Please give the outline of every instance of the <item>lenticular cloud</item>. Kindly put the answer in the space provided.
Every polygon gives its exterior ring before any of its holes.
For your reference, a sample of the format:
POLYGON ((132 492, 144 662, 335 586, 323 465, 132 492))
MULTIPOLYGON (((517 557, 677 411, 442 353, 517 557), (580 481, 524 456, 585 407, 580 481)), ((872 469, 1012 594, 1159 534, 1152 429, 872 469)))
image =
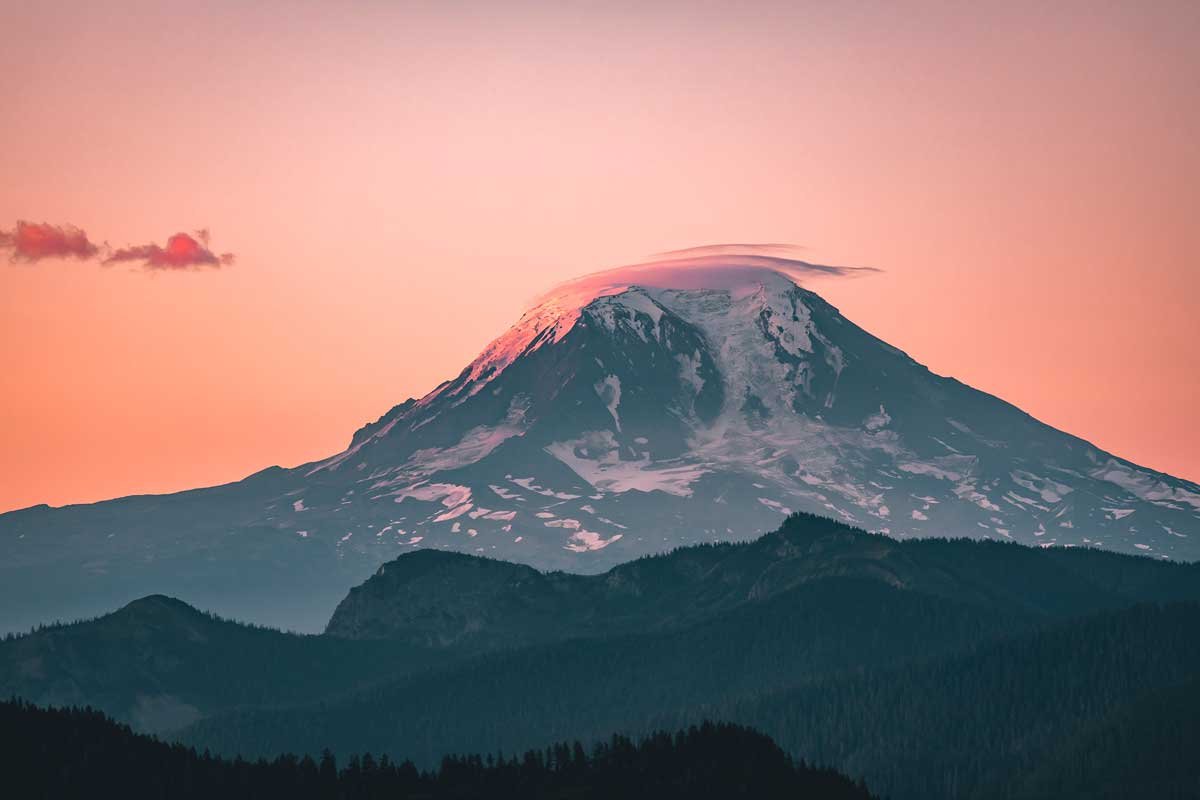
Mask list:
POLYGON ((720 244, 659 253, 655 260, 592 273, 563 283, 537 299, 538 304, 556 298, 567 304, 582 306, 596 297, 622 291, 631 286, 651 288, 688 290, 711 289, 735 290, 780 277, 799 283, 808 278, 847 278, 881 272, 878 268, 814 264, 794 257, 800 247, 784 244, 720 244))

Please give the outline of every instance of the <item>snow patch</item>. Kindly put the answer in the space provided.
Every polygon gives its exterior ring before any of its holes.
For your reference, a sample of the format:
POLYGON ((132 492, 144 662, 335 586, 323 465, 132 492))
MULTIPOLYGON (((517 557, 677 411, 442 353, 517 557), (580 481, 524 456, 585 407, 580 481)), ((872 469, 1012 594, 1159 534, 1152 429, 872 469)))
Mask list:
POLYGON ((1089 472, 1091 477, 1111 483, 1141 499, 1159 505, 1167 505, 1171 503, 1183 503, 1189 505, 1194 509, 1200 510, 1200 491, 1194 491, 1180 487, 1173 487, 1150 473, 1136 469, 1110 458, 1106 463, 1089 472))
POLYGON ((779 502, 768 498, 763 498, 761 497, 757 499, 760 504, 786 515, 790 515, 792 513, 791 509, 779 502))
POLYGON ((442 504, 448 508, 452 508, 467 503, 471 498, 472 492, 469 487, 446 483, 427 483, 423 481, 399 490, 394 493, 394 502, 400 503, 409 498, 424 502, 432 502, 440 500, 442 504))
MULTIPOLYGON (((560 492, 538 485, 535 478, 531 477, 525 478, 515 478, 508 478, 513 483, 529 491, 545 496, 563 500, 573 500, 578 499, 581 495, 560 492)), ((608 432, 611 437, 612 432, 608 432)))
POLYGON ((489 488, 502 499, 509 500, 524 500, 519 494, 504 487, 492 484, 489 484, 489 488))
POLYGON ((461 516, 470 511, 472 507, 472 503, 464 503, 438 515, 433 518, 433 522, 442 522, 451 520, 461 516))
POLYGON ((896 465, 900 470, 911 474, 924 475, 947 481, 957 481, 962 479, 962 474, 939 466, 935 464, 919 462, 907 462, 896 465))
POLYGON ((620 448, 611 431, 586 432, 580 439, 553 443, 544 449, 594 487, 617 493, 632 491, 652 492, 659 491, 682 497, 692 496, 691 484, 709 471, 698 465, 667 462, 651 462, 648 455, 636 460, 621 460, 620 448))
POLYGON ((1066 495, 1073 491, 1071 487, 1056 481, 1038 476, 1027 471, 1017 470, 1010 473, 1010 477, 1017 485, 1030 491, 1037 492, 1043 501, 1049 503, 1057 503, 1066 495))
POLYGON ((869 431, 875 431, 886 427, 893 420, 886 412, 883 404, 880 404, 878 413, 870 415, 864 420, 864 427, 869 431))
POLYGON ((614 421, 617 432, 621 432, 621 425, 619 415, 619 408, 621 396, 621 386, 619 378, 614 375, 610 375, 595 384, 593 388, 607 408, 614 421))
POLYGON ((585 530, 577 530, 570 538, 563 548, 575 552, 588 552, 602 549, 622 538, 622 534, 616 534, 605 539, 601 534, 585 530))
MULTIPOLYGON (((675 356, 680 368, 679 374, 681 382, 691 388, 693 395, 699 395, 703 388, 705 382, 698 372, 702 362, 700 353, 697 349, 692 355, 684 354, 679 354, 675 356)), ((638 443, 647 443, 644 438, 639 437, 638 443)))

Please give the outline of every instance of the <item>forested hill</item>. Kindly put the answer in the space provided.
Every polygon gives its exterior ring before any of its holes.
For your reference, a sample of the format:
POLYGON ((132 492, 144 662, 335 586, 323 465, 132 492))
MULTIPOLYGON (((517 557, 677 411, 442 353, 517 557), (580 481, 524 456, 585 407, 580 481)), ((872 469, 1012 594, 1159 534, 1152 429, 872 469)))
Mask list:
POLYGON ((710 619, 751 602, 768 601, 801 586, 835 578, 857 578, 912 593, 961 602, 1029 620, 1063 619, 1150 601, 1200 601, 1200 565, 1174 563, 1089 549, 1034 548, 1008 543, 937 539, 901 540, 871 533, 825 517, 795 512, 776 531, 748 542, 692 546, 622 564, 598 576, 539 571, 523 565, 434 549, 414 551, 387 563, 341 601, 327 626, 326 634, 347 639, 388 639, 429 648, 455 647, 481 651, 585 637, 603 637, 677 629, 710 619))
POLYGON ((282 755, 270 761, 225 760, 139 734, 90 709, 40 709, 19 701, 0 703, 0 750, 4 755, 3 784, 5 796, 26 800, 112 797, 184 800, 269 800, 276 797, 291 800, 548 800, 568 797, 573 800, 747 798, 762 799, 871 800, 866 789, 835 772, 794 762, 768 738, 747 728, 724 724, 702 724, 674 734, 658 733, 636 741, 616 735, 586 751, 580 743, 564 743, 518 756, 446 756, 437 769, 421 772, 410 762, 395 763, 386 757, 353 756, 341 767, 329 753, 318 759, 282 755))
POLYGON ((424 650, 389 640, 335 641, 327 637, 291 634, 224 620, 169 597, 159 595, 142 598, 102 618, 70 624, 46 626, 29 634, 0 640, 0 698, 15 695, 45 706, 93 706, 146 733, 164 733, 221 710, 244 707, 266 707, 308 702, 433 665, 450 657, 445 651, 424 650))
MULTIPOLYGON (((435 763, 435 754, 451 751, 513 751, 569 736, 591 741, 614 729, 633 734, 715 718, 760 729, 797 757, 834 767, 893 800, 1025 800, 1021 779, 1036 773, 1044 784, 1060 787, 1055 800, 1094 798, 1085 777, 1093 738, 1114 753, 1115 720, 1127 714, 1142 726, 1116 742, 1176 736, 1172 730, 1158 731, 1152 714, 1138 712, 1145 698, 1200 677, 1200 606, 1193 604, 1145 605, 1097 615, 962 648, 958 653, 862 668, 829 660, 898 649, 912 618, 952 630, 972 624, 972 617, 955 618, 946 607, 905 604, 905 593, 848 580, 827 582, 753 615, 738 615, 682 635, 579 642, 501 653, 407 680, 341 702, 286 709, 249 709, 202 720, 181 734, 190 744, 225 753, 319 752, 326 745, 347 753, 367 751, 401 753, 420 763, 435 763), (827 620, 831 608, 843 613, 827 620)), ((1200 751, 1200 739, 1194 725, 1180 728, 1171 748, 1149 748, 1148 771, 1112 766, 1104 787, 1116 796, 1157 797, 1140 791, 1153 778, 1173 773, 1183 781, 1200 779, 1200 760, 1172 755, 1200 751)), ((934 641, 926 630, 915 641, 934 641)))
POLYGON ((1200 616, 1200 605, 1172 604, 1110 612, 987 645, 928 663, 836 676, 789 690, 748 695, 725 704, 700 707, 653 719, 653 726, 677 727, 691 719, 716 718, 755 726, 786 748, 864 779, 872 789, 894 800, 927 800, 931 798, 990 800, 1130 798, 1200 798, 1200 616))

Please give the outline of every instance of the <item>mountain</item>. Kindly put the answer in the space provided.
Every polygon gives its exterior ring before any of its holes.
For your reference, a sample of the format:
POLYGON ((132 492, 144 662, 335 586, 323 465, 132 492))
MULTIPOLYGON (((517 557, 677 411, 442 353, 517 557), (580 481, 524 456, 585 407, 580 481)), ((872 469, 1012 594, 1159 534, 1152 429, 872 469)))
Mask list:
POLYGON ((394 641, 334 641, 324 637, 295 635, 220 619, 170 597, 149 595, 97 620, 45 627, 30 634, 0 641, 0 697, 19 696, 48 706, 87 705, 98 708, 141 731, 159 732, 177 729, 213 713, 243 707, 266 707, 310 702, 364 687, 451 660, 452 652, 420 650, 394 641))
POLYGON ((94 711, 74 709, 43 710, 18 702, 0 702, 0 750, 5 753, 4 787, 13 797, 55 799, 100 797, 189 799, 194 798, 329 800, 379 798, 435 800, 504 800, 511 797, 527 800, 626 798, 812 798, 816 800, 871 800, 869 792, 833 771, 795 763, 765 736, 737 726, 705 724, 672 734, 660 733, 635 741, 617 735, 586 753, 577 741, 508 758, 448 755, 436 770, 419 773, 411 763, 354 756, 340 770, 332 757, 299 759, 285 755, 255 763, 215 758, 137 734, 94 711))
POLYGON ((405 549, 434 548, 489 555, 542 568, 594 574, 631 559, 692 543, 743 540, 772 529, 792 510, 828 515, 893 537, 958 536, 1110 550, 1185 561, 1200 558, 1200 486, 1132 464, 1042 423, 1001 400, 929 371, 904 353, 867 333, 789 276, 799 262, 761 256, 705 256, 598 273, 564 285, 541 300, 457 376, 418 400, 406 401, 355 433, 345 452, 290 470, 273 468, 234 484, 161 497, 136 497, 62 509, 38 507, 0 516, 0 599, 10 631, 53 618, 90 616, 140 595, 166 591, 223 614, 294 629, 317 630, 344 592, 405 549))

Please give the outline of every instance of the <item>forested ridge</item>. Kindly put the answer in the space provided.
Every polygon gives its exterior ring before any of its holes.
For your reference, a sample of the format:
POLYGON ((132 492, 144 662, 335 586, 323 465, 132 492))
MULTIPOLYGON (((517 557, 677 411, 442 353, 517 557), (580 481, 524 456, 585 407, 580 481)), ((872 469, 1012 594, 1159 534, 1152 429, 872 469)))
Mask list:
POLYGON ((875 791, 892 798, 971 798, 993 800, 1028 797, 1040 785, 1056 786, 1056 797, 1092 797, 1103 788, 1113 796, 1163 796, 1145 789, 1162 775, 1174 775, 1194 791, 1200 787, 1200 761, 1192 755, 1200 750, 1200 723, 1173 726, 1179 712, 1155 718, 1152 709, 1164 710, 1163 696, 1184 700, 1177 708, 1200 709, 1200 695, 1185 697, 1200 687, 1200 604, 1141 605, 976 648, 972 652, 926 663, 827 678, 797 689, 743 696, 730 703, 699 706, 652 720, 652 724, 677 724, 704 716, 755 725, 790 750, 864 778, 875 791), (1106 780, 1085 781, 1100 751, 1108 754, 1106 780), (1136 747, 1140 758, 1113 758, 1125 747, 1136 747), (1148 743, 1166 740, 1171 746, 1154 747, 1148 743))
POLYGON ((203 719, 182 733, 186 740, 227 753, 265 755, 286 750, 314 752, 328 745, 343 753, 365 750, 403 752, 422 765, 434 762, 444 751, 534 748, 555 737, 599 737, 611 730, 643 730, 658 713, 726 701, 748 692, 786 687, 875 665, 894 665, 944 655, 1027 625, 978 606, 945 601, 856 578, 837 578, 806 585, 680 631, 579 640, 481 655, 442 669, 427 671, 342 698, 282 709, 247 708, 203 719))
POLYGON ((454 651, 424 649, 388 640, 336 640, 322 636, 293 634, 227 620, 191 607, 172 597, 153 595, 138 600, 107 616, 75 623, 47 625, 21 636, 9 636, 0 642, 0 696, 14 694, 44 705, 92 705, 145 732, 176 730, 194 720, 225 709, 285 706, 345 693, 453 660, 454 651))
MULTIPOLYGON (((708 673, 718 654, 688 669, 687 662, 698 650, 675 653, 664 643, 628 641, 628 658, 595 642, 493 655, 334 704, 279 710, 248 710, 201 721, 185 732, 185 741, 222 752, 266 754, 283 750, 315 751, 321 742, 336 741, 344 750, 401 752, 428 764, 438 751, 524 748, 566 735, 592 740, 613 729, 636 733, 716 719, 752 726, 773 737, 789 752, 863 778, 872 789, 891 798, 977 798, 987 800, 1024 797, 1019 778, 1039 770, 1045 775, 1087 752, 1067 746, 1121 708, 1134 708, 1148 692, 1180 684, 1200 674, 1200 605, 1184 604, 1142 605, 985 642, 954 654, 889 666, 832 670, 785 690, 719 690, 720 672, 708 673)), ((728 653, 755 653, 753 628, 740 638, 732 626, 720 629, 725 641, 703 640, 728 653)), ((1113 776, 1114 786, 1137 786, 1146 774, 1128 771, 1113 776)), ((1086 792, 1061 791, 1060 797, 1089 797, 1086 792)))
POLYGON ((0 743, 6 796, 31 800, 105 797, 246 800, 507 800, 586 800, 702 798, 763 798, 767 800, 871 800, 866 788, 835 772, 794 761, 765 736, 740 726, 706 723, 673 733, 658 732, 636 740, 616 734, 587 748, 575 740, 509 757, 504 754, 445 756, 435 768, 420 771, 409 761, 395 762, 387 756, 353 755, 342 763, 328 751, 317 757, 284 755, 268 760, 225 759, 141 735, 91 709, 43 709, 16 700, 0 703, 0 743))

